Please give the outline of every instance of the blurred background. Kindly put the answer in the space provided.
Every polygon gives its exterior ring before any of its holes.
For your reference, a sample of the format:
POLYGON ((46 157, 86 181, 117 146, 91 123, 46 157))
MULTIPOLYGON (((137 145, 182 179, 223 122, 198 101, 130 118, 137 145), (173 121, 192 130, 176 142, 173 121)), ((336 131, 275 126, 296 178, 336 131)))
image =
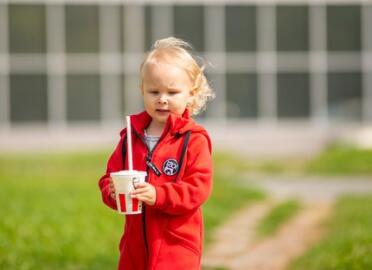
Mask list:
MULTIPOLYGON (((372 158, 372 2, 365 0, 203 0, 146 0, 0 0, 0 202, 2 206, 0 226, 0 269, 115 269, 118 243, 122 228, 122 217, 104 207, 96 183, 105 170, 106 160, 119 139, 119 132, 125 125, 125 116, 143 110, 139 86, 139 68, 145 53, 157 39, 172 36, 187 40, 193 45, 197 55, 206 59, 206 72, 217 97, 196 120, 207 128, 214 142, 215 178, 214 194, 205 206, 207 246, 212 252, 206 256, 205 269, 365 269, 372 269, 372 229, 371 195, 360 194, 371 191, 372 158), (230 260, 222 260, 226 251, 213 248, 218 239, 216 231, 237 209, 270 202, 261 225, 271 228, 264 239, 275 238, 275 232, 306 210, 324 213, 323 219, 313 219, 315 229, 322 224, 327 232, 310 253, 304 253, 310 246, 290 257, 282 268, 242 263, 236 253, 230 256, 230 260), (293 263, 300 253, 306 255, 293 263)), ((261 226, 259 220, 255 225, 243 223, 243 232, 261 226)), ((252 251, 246 242, 237 254, 245 254, 244 249, 252 251)), ((229 225, 226 231, 240 231, 229 225)), ((288 250, 284 245, 277 250, 288 250)), ((294 226, 291 231, 302 230, 294 226)), ((247 219, 253 220, 248 212, 247 219)))
POLYGON ((112 145, 111 135, 123 126, 124 115, 141 111, 142 105, 139 90, 138 70, 144 54, 157 39, 173 35, 185 39, 193 44, 196 52, 211 63, 207 68, 207 74, 218 96, 199 119, 207 126, 218 145, 256 155, 313 154, 332 139, 347 138, 363 145, 372 145, 369 126, 372 121, 372 35, 369 28, 372 24, 372 4, 364 1, 205 1, 201 4, 196 1, 106 1, 81 0, 73 1, 15 1, 2 1, 0 8, 0 149, 33 148, 49 150, 53 147, 112 145))

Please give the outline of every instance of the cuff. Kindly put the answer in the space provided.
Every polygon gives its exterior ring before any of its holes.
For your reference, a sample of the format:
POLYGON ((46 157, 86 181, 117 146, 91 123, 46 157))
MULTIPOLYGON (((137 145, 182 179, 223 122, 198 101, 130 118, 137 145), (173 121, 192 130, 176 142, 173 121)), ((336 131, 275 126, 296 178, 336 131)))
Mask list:
POLYGON ((107 205, 116 210, 117 209, 116 200, 111 197, 110 194, 110 190, 108 186, 107 186, 104 188, 102 193, 104 202, 106 202, 107 205))
POLYGON ((165 207, 165 199, 166 197, 165 192, 163 188, 159 186, 155 186, 156 194, 156 200, 154 205, 153 206, 153 207, 162 209, 163 208, 165 207))

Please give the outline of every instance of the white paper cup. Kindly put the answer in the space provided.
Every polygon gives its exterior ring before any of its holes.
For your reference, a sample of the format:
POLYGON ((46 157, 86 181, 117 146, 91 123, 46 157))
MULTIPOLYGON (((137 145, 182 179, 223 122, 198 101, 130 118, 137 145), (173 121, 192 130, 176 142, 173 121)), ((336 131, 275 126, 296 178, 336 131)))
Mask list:
POLYGON ((114 184, 116 195, 117 210, 120 214, 124 214, 128 215, 133 214, 140 214, 142 211, 142 202, 131 198, 130 192, 134 190, 134 183, 141 183, 145 182, 145 178, 147 173, 143 171, 133 171, 125 170, 111 173, 110 174, 114 184))

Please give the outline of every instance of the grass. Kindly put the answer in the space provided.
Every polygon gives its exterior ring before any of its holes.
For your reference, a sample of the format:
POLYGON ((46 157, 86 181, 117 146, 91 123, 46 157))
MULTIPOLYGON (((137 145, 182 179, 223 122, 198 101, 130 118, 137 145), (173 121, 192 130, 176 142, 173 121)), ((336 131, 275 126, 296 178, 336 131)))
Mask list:
MULTIPOLYGON (((0 231, 0 269, 18 269, 22 270, 35 269, 77 269, 81 270, 110 269, 115 269, 118 257, 118 246, 123 224, 123 217, 107 208, 101 201, 100 194, 97 183, 99 177, 104 171, 109 152, 102 152, 54 154, 0 155, 0 202, 1 208, 0 231)), ((232 175, 228 176, 222 172, 227 171, 223 156, 215 162, 216 170, 213 194, 209 201, 204 205, 206 236, 209 240, 211 231, 222 222, 236 209, 249 202, 263 197, 262 192, 238 187, 231 181, 232 175)))
POLYGON ((0 158, 0 177, 1 181, 0 200, 3 217, 0 221, 0 269, 105 269, 108 265, 113 267, 116 263, 117 245, 122 226, 122 219, 112 211, 108 211, 100 201, 100 195, 98 191, 97 178, 103 171, 105 162, 105 154, 90 154, 55 155, 43 155, 9 156, 0 158))
POLYGON ((210 233, 212 229, 216 227, 220 224, 228 219, 229 215, 240 208, 247 205, 251 202, 259 200, 264 198, 264 194, 262 192, 255 189, 245 188, 240 187, 233 184, 225 183, 229 179, 223 178, 218 179, 216 175, 214 189, 213 193, 211 197, 203 207, 204 214, 205 220, 205 228, 207 232, 206 236, 208 241, 210 238, 210 233))
POLYGON ((368 175, 372 175, 372 150, 367 150, 359 149, 355 147, 346 145, 334 145, 322 153, 316 158, 312 160, 305 165, 305 170, 307 173, 330 174, 368 175))
POLYGON ((216 156, 218 160, 220 155, 222 160, 228 157, 227 164, 229 171, 234 172, 250 173, 254 172, 268 174, 281 174, 314 175, 323 175, 327 176, 334 175, 372 175, 372 150, 361 149, 348 145, 336 144, 329 147, 317 156, 313 157, 312 159, 290 158, 278 160, 270 160, 266 159, 262 160, 254 160, 243 157, 238 154, 220 153, 216 156))
MULTIPOLYGON (((324 226, 328 230, 326 236, 315 246, 304 255, 294 261, 290 268, 292 270, 316 270, 320 269, 325 270, 357 270, 372 269, 372 194, 370 195, 350 196, 344 196, 337 201, 334 214, 324 226)), ((290 173, 334 175, 372 175, 372 151, 358 149, 354 147, 343 145, 333 145, 318 156, 311 160, 283 161, 261 161, 255 162, 248 160, 234 167, 241 158, 236 156, 230 156, 229 166, 231 171, 235 171, 240 169, 244 172, 249 172, 254 171, 268 173, 290 173)), ((270 225, 261 226, 270 228, 259 230, 272 232, 286 219, 285 209, 283 213, 275 214, 276 210, 271 213, 272 218, 267 217, 267 220, 273 220, 264 222, 270 225), (278 216, 279 222, 275 216, 278 216)))
POLYGON ((340 270, 344 269, 351 270, 357 270, 372 269, 372 194, 361 196, 346 196, 338 200, 336 205, 334 214, 327 225, 328 229, 328 234, 322 241, 304 255, 294 261, 290 268, 292 270, 300 270, 304 269, 311 270, 340 270))
POLYGON ((307 161, 304 159, 298 159, 300 158, 292 159, 288 158, 279 160, 272 159, 260 159, 254 160, 247 157, 238 153, 233 153, 220 152, 215 155, 216 160, 220 161, 225 163, 229 173, 255 173, 275 174, 286 173, 301 173, 304 171, 304 167, 307 161))
POLYGON ((296 200, 289 200, 281 203, 273 207, 269 213, 264 217, 258 225, 257 230, 258 236, 262 237, 266 237, 271 235, 275 233, 280 227, 280 226, 286 222, 296 214, 300 209, 300 203, 296 200))

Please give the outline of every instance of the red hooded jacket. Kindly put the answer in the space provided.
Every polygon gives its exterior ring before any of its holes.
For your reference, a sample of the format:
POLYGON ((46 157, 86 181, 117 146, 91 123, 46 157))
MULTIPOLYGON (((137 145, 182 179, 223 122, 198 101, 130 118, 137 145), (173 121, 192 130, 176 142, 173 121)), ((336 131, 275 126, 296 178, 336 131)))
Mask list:
MULTIPOLYGON (((154 206, 144 205, 142 214, 132 215, 127 215, 125 224, 124 233, 121 239, 119 247, 120 251, 119 270, 133 270, 162 269, 183 270, 200 269, 204 230, 201 205, 210 195, 212 186, 212 169, 211 142, 206 130, 189 117, 187 109, 181 117, 171 114, 169 117, 158 143, 150 153, 144 141, 144 129, 151 123, 151 117, 145 112, 131 116, 132 129, 133 165, 134 170, 147 171, 147 181, 156 187, 156 201, 154 206), (179 164, 185 137, 187 131, 191 131, 188 146, 182 163, 178 168, 177 173, 166 171, 165 163, 169 160, 176 160, 179 164), (146 161, 150 161, 159 171, 156 175, 155 170, 146 165, 146 161)), ((113 209, 117 209, 115 200, 110 197, 109 184, 109 173, 117 171, 127 169, 127 156, 123 168, 122 151, 122 146, 126 133, 126 128, 120 132, 121 138, 116 148, 108 161, 106 173, 99 181, 99 185, 104 203, 113 209)))

